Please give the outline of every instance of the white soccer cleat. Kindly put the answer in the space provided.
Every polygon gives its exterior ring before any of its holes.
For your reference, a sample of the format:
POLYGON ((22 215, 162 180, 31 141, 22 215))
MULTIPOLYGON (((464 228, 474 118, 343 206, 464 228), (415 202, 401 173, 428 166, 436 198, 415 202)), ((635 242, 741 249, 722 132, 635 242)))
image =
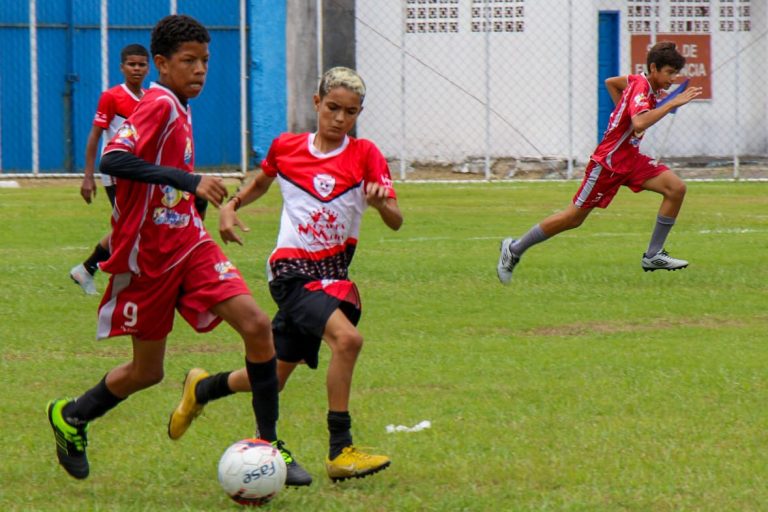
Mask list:
POLYGON ((680 259, 673 258, 663 249, 656 254, 650 257, 644 254, 642 260, 642 267, 644 271, 666 270, 671 271, 688 267, 688 261, 680 259))
POLYGON ((500 245, 500 254, 497 266, 497 275, 500 282, 505 285, 510 283, 512 277, 512 273, 520 258, 511 251, 511 245, 517 240, 510 238, 505 238, 500 245))
POLYGON ((90 295, 98 295, 93 277, 85 268, 83 264, 79 264, 71 269, 70 274, 71 279, 82 288, 85 294, 90 295))

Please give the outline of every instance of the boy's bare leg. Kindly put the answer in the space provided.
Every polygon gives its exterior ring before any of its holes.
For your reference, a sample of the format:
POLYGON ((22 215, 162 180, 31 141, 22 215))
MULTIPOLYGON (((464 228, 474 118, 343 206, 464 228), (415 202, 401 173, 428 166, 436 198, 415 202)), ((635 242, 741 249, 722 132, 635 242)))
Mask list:
POLYGON ((363 338, 357 329, 340 309, 336 309, 327 322, 323 337, 330 347, 332 352, 327 375, 327 385, 329 410, 327 420, 330 435, 329 448, 329 456, 326 462, 327 473, 333 481, 364 477, 382 470, 389 466, 391 462, 387 456, 367 454, 353 446, 351 431, 351 417, 349 411, 349 402, 353 373, 357 358, 362 348, 363 338))

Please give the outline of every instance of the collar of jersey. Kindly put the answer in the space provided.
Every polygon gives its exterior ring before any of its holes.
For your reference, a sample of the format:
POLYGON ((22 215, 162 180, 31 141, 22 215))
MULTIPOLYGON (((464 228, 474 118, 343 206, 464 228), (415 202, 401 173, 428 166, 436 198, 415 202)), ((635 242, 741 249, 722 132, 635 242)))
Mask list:
POLYGON ((349 137, 345 135, 343 143, 337 148, 327 153, 323 153, 316 148, 313 143, 315 139, 317 132, 313 133, 310 133, 307 139, 308 143, 308 150, 314 157, 322 159, 334 157, 343 152, 349 143, 349 137))

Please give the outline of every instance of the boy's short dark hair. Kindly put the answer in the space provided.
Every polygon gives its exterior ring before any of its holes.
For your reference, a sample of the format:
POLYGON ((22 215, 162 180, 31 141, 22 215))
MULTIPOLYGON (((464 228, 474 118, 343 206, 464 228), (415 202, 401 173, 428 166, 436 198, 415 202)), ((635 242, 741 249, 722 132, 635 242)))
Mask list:
POLYGON ((145 57, 149 60, 149 54, 146 48, 139 44, 129 44, 122 49, 120 55, 121 63, 125 63, 129 56, 141 56, 145 57))
POLYGON ((677 71, 684 67, 686 60, 677 50, 674 42, 664 41, 655 44, 649 51, 647 57, 647 66, 649 71, 651 64, 655 64, 657 70, 661 70, 665 66, 670 66, 677 71))
POLYGON ((161 55, 169 59, 184 42, 193 42, 206 43, 210 42, 210 35, 205 27, 192 17, 184 15, 169 15, 159 21, 152 30, 150 47, 152 55, 161 55))

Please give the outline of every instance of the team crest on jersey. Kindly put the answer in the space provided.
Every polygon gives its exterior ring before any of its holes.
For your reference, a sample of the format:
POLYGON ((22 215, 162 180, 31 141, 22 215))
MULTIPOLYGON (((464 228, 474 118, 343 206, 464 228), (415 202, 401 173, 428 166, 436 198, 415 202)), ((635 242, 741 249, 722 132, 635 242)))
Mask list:
POLYGON ((314 177, 313 181, 314 187, 318 194, 324 198, 329 196, 332 192, 335 186, 335 178, 327 174, 319 174, 314 177))
POLYGON ((646 93, 640 93, 635 96, 634 101, 636 105, 641 105, 647 102, 647 98, 645 94, 646 93))
POLYGON ((188 199, 190 195, 188 192, 184 192, 180 191, 169 185, 166 185, 161 187, 163 193, 162 204, 170 208, 172 208, 178 204, 183 199, 188 199))
POLYGON ((228 260, 226 261, 216 263, 214 267, 215 271, 219 274, 219 280, 224 280, 236 278, 238 277, 235 266, 228 260))
POLYGON ((186 142, 184 154, 184 161, 187 165, 191 162, 192 156, 192 142, 190 137, 186 137, 186 142))
POLYGON ((116 134, 115 141, 117 143, 128 147, 132 149, 135 147, 135 141, 137 138, 137 133, 133 125, 125 121, 118 130, 116 134))

